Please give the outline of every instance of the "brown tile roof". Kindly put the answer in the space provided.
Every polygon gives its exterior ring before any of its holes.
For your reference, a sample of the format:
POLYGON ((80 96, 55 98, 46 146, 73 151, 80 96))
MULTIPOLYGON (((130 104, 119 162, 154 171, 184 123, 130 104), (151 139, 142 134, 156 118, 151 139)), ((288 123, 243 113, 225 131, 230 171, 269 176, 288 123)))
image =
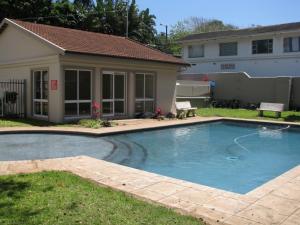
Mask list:
POLYGON ((228 37, 237 37, 244 36, 261 34, 268 33, 285 31, 294 30, 300 30, 300 22, 296 22, 294 23, 279 24, 277 25, 265 26, 250 28, 242 29, 230 30, 222 31, 210 32, 194 34, 189 35, 179 40, 180 41, 202 40, 210 39, 214 39, 228 37))
POLYGON ((66 50, 67 53, 76 53, 97 55, 113 57, 134 59, 151 61, 184 65, 189 65, 181 59, 165 53, 124 37, 84 31, 59 27, 40 24, 32 23, 16 20, 9 20, 43 38, 52 43, 66 50))

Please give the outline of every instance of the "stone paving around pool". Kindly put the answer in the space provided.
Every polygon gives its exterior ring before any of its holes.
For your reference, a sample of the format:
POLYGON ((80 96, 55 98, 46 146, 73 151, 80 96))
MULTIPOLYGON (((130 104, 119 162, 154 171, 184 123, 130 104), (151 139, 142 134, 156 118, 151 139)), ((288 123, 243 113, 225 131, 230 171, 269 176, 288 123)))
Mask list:
MULTIPOLYGON (((168 177, 131 168, 84 156, 66 158, 28 161, 20 161, 0 162, 0 175, 4 175, 22 173, 28 173, 53 170, 66 171, 70 172, 91 180, 101 185, 110 187, 117 190, 123 191, 138 198, 168 207, 185 214, 191 215, 202 219, 210 224, 252 225, 257 224, 273 224, 296 225, 300 224, 300 165, 294 168, 274 179, 244 195, 234 193, 214 188, 168 177)), ((194 118, 182 121, 167 121, 153 122, 145 120, 141 123, 137 121, 130 125, 101 129, 101 130, 70 128, 3 128, 0 132, 33 131, 48 131, 75 132, 101 134, 101 132, 111 133, 128 130, 151 128, 161 126, 180 124, 185 124, 206 121, 217 120, 217 118, 203 119, 205 118, 194 118)))

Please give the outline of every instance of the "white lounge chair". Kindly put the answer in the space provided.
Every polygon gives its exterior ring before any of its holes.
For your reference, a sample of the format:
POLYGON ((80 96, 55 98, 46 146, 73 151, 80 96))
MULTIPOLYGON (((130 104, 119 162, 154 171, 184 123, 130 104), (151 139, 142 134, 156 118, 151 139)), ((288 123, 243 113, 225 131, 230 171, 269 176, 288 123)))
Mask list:
POLYGON ((278 118, 281 117, 281 112, 285 111, 284 110, 284 104, 278 103, 267 103, 263 102, 260 104, 260 108, 256 109, 259 111, 259 116, 263 116, 263 112, 266 111, 271 111, 276 113, 276 117, 278 118))
POLYGON ((196 113, 197 108, 195 107, 191 107, 191 105, 190 101, 186 101, 182 102, 177 102, 175 103, 177 112, 177 116, 180 117, 184 118, 185 117, 189 116, 191 113, 193 117, 194 115, 195 117, 196 113))

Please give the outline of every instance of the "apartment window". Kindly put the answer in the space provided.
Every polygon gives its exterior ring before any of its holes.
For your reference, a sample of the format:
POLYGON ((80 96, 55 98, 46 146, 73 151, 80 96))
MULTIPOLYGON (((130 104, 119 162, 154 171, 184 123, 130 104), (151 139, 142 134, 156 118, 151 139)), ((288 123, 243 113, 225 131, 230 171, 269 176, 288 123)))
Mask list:
POLYGON ((69 69, 65 71, 65 117, 79 117, 90 116, 91 114, 91 71, 89 70, 75 70, 69 69))
POLYGON ((229 43, 220 43, 219 46, 220 52, 220 56, 233 56, 237 55, 237 42, 233 42, 229 43))
POLYGON ((284 52, 299 52, 300 50, 300 37, 287 37, 289 38, 284 38, 284 52))
POLYGON ((155 91, 155 76, 152 74, 137 73, 135 77, 135 112, 137 113, 150 112, 154 112, 155 91))
POLYGON ((33 71, 33 112, 34 116, 40 116, 44 117, 48 116, 48 71, 44 70, 35 70, 37 71, 33 71))
POLYGON ((188 46, 188 57, 191 58, 204 57, 204 45, 191 45, 193 46, 188 46))
POLYGON ((273 52, 273 40, 271 39, 267 39, 263 40, 258 40, 252 41, 252 54, 269 54, 273 52))

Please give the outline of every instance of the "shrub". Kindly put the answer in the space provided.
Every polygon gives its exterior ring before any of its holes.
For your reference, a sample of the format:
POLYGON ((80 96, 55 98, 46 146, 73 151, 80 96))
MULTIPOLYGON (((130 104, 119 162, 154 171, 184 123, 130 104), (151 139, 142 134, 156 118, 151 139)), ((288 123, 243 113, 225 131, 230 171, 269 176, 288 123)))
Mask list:
POLYGON ((99 119, 83 119, 78 122, 79 125, 84 127, 89 128, 97 129, 101 127, 102 123, 103 122, 99 119))
POLYGON ((104 127, 111 127, 117 125, 116 123, 108 120, 105 120, 101 121, 101 126, 104 127))

